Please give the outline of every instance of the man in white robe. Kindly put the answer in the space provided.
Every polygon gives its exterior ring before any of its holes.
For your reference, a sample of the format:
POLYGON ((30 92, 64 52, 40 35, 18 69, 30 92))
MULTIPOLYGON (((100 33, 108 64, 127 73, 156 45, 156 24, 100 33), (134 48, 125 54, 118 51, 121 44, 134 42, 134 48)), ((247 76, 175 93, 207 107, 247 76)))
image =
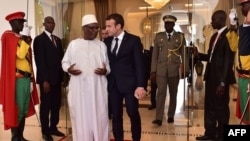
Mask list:
POLYGON ((107 54, 107 49, 105 44, 101 41, 96 38, 98 33, 99 27, 95 15, 85 15, 82 19, 82 29, 84 33, 83 38, 79 38, 71 41, 65 53, 64 57, 62 61, 62 66, 64 71, 69 73, 70 77, 68 98, 68 102, 72 128, 73 141, 109 141, 109 130, 108 107, 108 103, 107 82, 106 75, 109 74, 110 70, 107 54))

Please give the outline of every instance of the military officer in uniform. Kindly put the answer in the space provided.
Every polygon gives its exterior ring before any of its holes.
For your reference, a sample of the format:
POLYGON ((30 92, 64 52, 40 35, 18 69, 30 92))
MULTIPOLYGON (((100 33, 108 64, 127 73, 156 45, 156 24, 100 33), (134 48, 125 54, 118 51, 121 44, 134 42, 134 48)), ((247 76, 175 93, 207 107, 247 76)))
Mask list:
MULTIPOLYGON (((156 82, 158 87, 156 102, 156 113, 155 120, 152 121, 152 123, 161 126, 164 113, 165 101, 166 97, 167 87, 168 86, 170 95, 168 111, 168 118, 167 123, 174 123, 174 118, 176 107, 177 95, 179 80, 184 73, 184 66, 189 66, 184 64, 184 50, 186 43, 185 38, 183 33, 174 30, 175 23, 177 19, 175 16, 167 15, 163 17, 164 26, 166 31, 157 33, 154 42, 155 46, 153 50, 151 68, 151 81, 156 82)), ((185 67, 186 73, 189 69, 185 67)))

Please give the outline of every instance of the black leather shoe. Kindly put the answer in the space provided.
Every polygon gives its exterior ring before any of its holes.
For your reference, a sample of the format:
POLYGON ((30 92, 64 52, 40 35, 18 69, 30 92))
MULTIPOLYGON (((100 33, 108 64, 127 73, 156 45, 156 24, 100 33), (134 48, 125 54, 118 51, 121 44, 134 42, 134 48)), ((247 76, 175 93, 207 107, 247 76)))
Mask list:
POLYGON ((150 105, 152 106, 148 107, 148 110, 152 110, 156 108, 156 106, 150 105))
POLYGON ((207 140, 214 141, 215 139, 215 138, 204 135, 205 136, 202 136, 196 137, 196 140, 207 140))
POLYGON ((217 137, 215 141, 224 141, 224 138, 222 137, 218 137, 218 139, 217 137))
POLYGON ((160 126, 162 125, 162 121, 160 120, 156 120, 152 121, 152 123, 157 125, 160 126))
POLYGON ((47 134, 43 134, 42 138, 46 141, 53 141, 53 139, 51 135, 47 134))
POLYGON ((167 121, 169 123, 173 123, 174 122, 174 118, 168 118, 167 121))
POLYGON ((62 137, 66 135, 65 134, 57 130, 52 131, 51 132, 50 131, 51 135, 60 136, 62 137))

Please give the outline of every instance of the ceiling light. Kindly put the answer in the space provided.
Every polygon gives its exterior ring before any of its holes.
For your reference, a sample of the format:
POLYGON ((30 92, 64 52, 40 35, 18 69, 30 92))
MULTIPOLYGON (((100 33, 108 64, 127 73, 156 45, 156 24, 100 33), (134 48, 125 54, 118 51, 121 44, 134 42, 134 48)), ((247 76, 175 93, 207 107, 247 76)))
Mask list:
POLYGON ((193 4, 185 4, 185 7, 192 7, 193 5, 196 6, 203 6, 203 3, 197 3, 193 4))
POLYGON ((146 10, 147 8, 150 9, 156 9, 152 6, 148 6, 150 7, 139 7, 139 10, 146 10))
POLYGON ((146 8, 146 17, 143 23, 143 29, 145 34, 149 34, 151 31, 151 21, 148 16, 148 8, 146 8))
POLYGON ((164 6, 169 2, 171 1, 169 0, 145 0, 145 2, 146 2, 152 6, 157 9, 160 9, 164 6))

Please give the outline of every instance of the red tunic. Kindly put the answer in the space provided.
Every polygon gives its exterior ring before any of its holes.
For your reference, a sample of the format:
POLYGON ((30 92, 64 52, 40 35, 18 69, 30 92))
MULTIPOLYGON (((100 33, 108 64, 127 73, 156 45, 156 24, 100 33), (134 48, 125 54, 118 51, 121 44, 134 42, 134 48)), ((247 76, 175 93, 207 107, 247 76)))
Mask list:
MULTIPOLYGON (((2 107, 4 119, 4 129, 6 130, 13 127, 17 127, 18 125, 18 110, 15 98, 16 84, 16 56, 17 46, 19 38, 15 33, 9 30, 4 32, 1 39, 2 45, 2 61, 0 73, 0 104, 2 104, 2 107)), ((33 98, 34 103, 33 105, 32 99, 30 99, 29 108, 28 112, 26 116, 27 117, 31 116, 35 114, 35 110, 34 105, 38 105, 39 101, 36 86, 34 78, 32 78, 33 84, 32 98, 33 98)), ((31 48, 30 50, 30 54, 32 57, 31 52, 31 48)))

